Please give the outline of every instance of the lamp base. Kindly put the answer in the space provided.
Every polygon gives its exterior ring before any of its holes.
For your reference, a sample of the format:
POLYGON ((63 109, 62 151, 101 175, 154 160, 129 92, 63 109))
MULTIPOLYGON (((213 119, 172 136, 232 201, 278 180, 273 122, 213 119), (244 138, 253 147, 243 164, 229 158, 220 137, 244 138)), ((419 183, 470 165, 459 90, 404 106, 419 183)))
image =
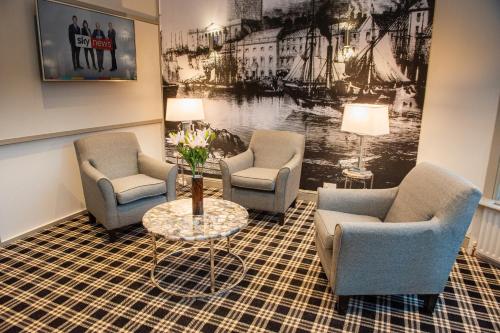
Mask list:
POLYGON ((351 169, 355 172, 361 173, 366 172, 366 168, 365 168, 363 159, 364 151, 365 139, 364 135, 359 135, 359 146, 358 165, 353 167, 349 169, 351 169))
POLYGON ((179 124, 181 129, 186 133, 190 131, 192 126, 192 122, 190 121, 183 121, 179 124))

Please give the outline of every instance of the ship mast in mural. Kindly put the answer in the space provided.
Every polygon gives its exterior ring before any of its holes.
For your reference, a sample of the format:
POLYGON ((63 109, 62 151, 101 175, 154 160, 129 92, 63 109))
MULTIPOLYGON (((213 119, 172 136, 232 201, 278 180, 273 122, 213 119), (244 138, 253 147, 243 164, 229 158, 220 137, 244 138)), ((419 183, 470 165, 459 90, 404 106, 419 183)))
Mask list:
MULTIPOLYGON (((396 88, 391 89, 391 86, 396 87, 411 82, 402 72, 396 61, 391 46, 391 41, 388 32, 395 25, 392 23, 388 23, 389 29, 380 28, 376 29, 374 8, 372 3, 370 14, 363 24, 370 28, 365 32, 369 38, 366 47, 358 51, 357 55, 350 61, 348 69, 352 83, 357 84, 362 87, 358 97, 365 102, 375 102, 377 97, 381 94, 384 89, 386 93, 396 92, 396 88)), ((397 22, 400 18, 397 13, 395 19, 397 22)))
MULTIPOLYGON (((338 102, 337 95, 347 95, 347 84, 345 80, 345 69, 344 62, 339 62, 338 45, 339 32, 335 37, 337 46, 333 52, 332 43, 332 29, 327 27, 328 31, 325 36, 327 40, 326 57, 323 57, 321 43, 324 38, 321 35, 316 19, 315 0, 311 0, 310 23, 306 37, 305 51, 295 56, 294 62, 290 71, 285 78, 285 86, 289 94, 305 104, 326 104, 338 102)), ((328 1, 322 6, 331 5, 328 1)))
MULTIPOLYGON (((393 131, 371 150, 369 141, 367 149, 367 164, 380 167, 375 184, 397 185, 404 175, 404 170, 410 170, 415 164, 426 80, 433 21, 434 0, 220 0, 220 5, 225 4, 228 14, 225 19, 202 26, 193 21, 193 26, 169 27, 168 17, 162 27, 162 37, 169 38, 170 43, 163 43, 163 72, 165 96, 209 98, 206 121, 215 130, 225 134, 219 136, 223 142, 216 142, 218 156, 227 156, 240 152, 247 144, 253 130, 261 127, 304 132, 306 136, 306 150, 303 171, 303 188, 314 189, 325 181, 337 182, 343 168, 353 161, 349 136, 339 131, 344 105, 352 102, 388 104, 393 131), (401 175, 382 170, 389 168, 387 163, 400 163, 401 175)), ((171 13, 168 0, 161 0, 160 4, 166 9, 163 13, 171 13)), ((197 5, 197 0, 184 0, 186 8, 197 5)))
POLYGON ((418 72, 426 72, 426 66, 432 22, 428 14, 429 8, 428 0, 401 0, 395 8, 388 6, 389 10, 376 14, 374 1, 320 0, 310 0, 300 3, 306 7, 296 26, 283 25, 289 18, 284 19, 273 17, 268 24, 262 16, 262 1, 229 0, 233 13, 233 19, 226 26, 213 23, 202 29, 191 29, 186 39, 174 37, 177 43, 164 50, 164 78, 167 83, 181 83, 189 88, 200 86, 246 93, 282 92, 284 86, 286 92, 301 103, 312 105, 320 103, 336 105, 345 103, 343 97, 376 101, 381 92, 391 84, 393 88, 389 95, 394 94, 396 87, 423 82, 418 76, 418 72), (358 8, 354 15, 354 4, 369 2, 369 9, 358 8), (414 74, 412 78, 407 75, 408 67, 413 67, 414 74), (351 50, 350 54, 341 53, 347 48, 351 50), (416 25, 419 30, 412 31, 416 25))
MULTIPOLYGON (((411 82, 401 69, 401 64, 397 63, 396 56, 389 32, 393 35, 402 35, 401 28, 408 29, 407 25, 401 25, 402 21, 408 20, 409 8, 404 8, 379 19, 381 27, 377 25, 374 7, 372 2, 370 10, 357 29, 363 34, 365 39, 364 43, 358 42, 359 46, 356 52, 351 58, 339 52, 342 37, 348 43, 350 22, 345 22, 344 27, 345 32, 341 33, 339 25, 335 26, 337 31, 334 37, 337 48, 332 48, 332 28, 328 33, 324 34, 327 40, 326 58, 321 55, 321 42, 323 38, 318 38, 320 29, 315 21, 316 14, 311 14, 311 25, 307 34, 305 51, 297 55, 290 71, 285 78, 285 86, 290 94, 302 102, 309 104, 337 104, 342 102, 341 96, 357 96, 354 100, 366 102, 376 102, 384 89, 386 94, 394 95, 397 90, 415 91, 415 87, 401 88, 411 82)), ((399 56, 407 53, 406 49, 399 47, 399 56)), ((315 1, 311 0, 312 9, 310 13, 315 13, 315 1)), ((420 41, 420 46, 414 50, 418 51, 426 45, 420 41)), ((424 35, 416 37, 420 40, 425 39, 424 35)), ((344 43, 344 48, 351 45, 344 43)), ((412 2, 406 3, 411 7, 412 2)), ((362 36, 354 38, 359 40, 362 36)))

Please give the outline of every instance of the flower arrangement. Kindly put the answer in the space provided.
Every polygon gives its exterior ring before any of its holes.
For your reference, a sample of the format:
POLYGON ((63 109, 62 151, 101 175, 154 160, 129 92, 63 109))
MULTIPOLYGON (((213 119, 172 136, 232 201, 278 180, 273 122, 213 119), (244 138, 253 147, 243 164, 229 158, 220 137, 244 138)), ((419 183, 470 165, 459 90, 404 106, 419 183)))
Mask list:
POLYGON ((177 150, 188 164, 191 169, 193 177, 197 175, 197 171, 204 165, 209 155, 209 146, 216 139, 216 134, 209 129, 198 129, 193 132, 192 131, 186 132, 182 130, 178 132, 173 132, 169 133, 168 143, 175 145, 177 150))

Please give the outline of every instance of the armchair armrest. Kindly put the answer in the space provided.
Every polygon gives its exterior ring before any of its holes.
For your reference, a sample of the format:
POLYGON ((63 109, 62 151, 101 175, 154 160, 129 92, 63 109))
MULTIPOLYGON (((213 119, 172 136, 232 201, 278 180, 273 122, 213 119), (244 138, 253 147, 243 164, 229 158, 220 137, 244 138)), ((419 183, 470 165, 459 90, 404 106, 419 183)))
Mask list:
POLYGON ((82 161, 80 168, 81 168, 82 182, 87 209, 108 229, 115 229, 118 225, 117 204, 113 186, 111 182, 107 177, 89 163, 89 161, 82 161))
POLYGON ((436 217, 429 221, 401 223, 368 223, 358 222, 340 223, 336 225, 333 246, 333 263, 330 280, 335 294, 340 295, 407 294, 432 294, 439 293, 443 290, 458 251, 456 244, 448 238, 448 233, 436 217))
POLYGON ((253 166, 254 158, 252 150, 249 149, 244 152, 235 156, 229 158, 223 159, 219 161, 220 166, 223 184, 223 198, 226 200, 231 200, 231 174, 249 168, 253 166))
POLYGON ((139 172, 147 175, 154 178, 160 179, 165 181, 167 186, 167 200, 170 201, 175 200, 176 196, 176 189, 177 167, 176 165, 160 161, 146 155, 142 153, 139 153, 138 158, 138 162, 139 172))
POLYGON ((220 160, 221 171, 226 172, 230 174, 249 168, 253 166, 253 159, 254 161, 253 152, 249 149, 244 152, 233 157, 227 158, 220 160))
POLYGON ((288 207, 297 197, 300 186, 300 177, 303 158, 301 154, 296 154, 282 167, 281 167, 278 173, 276 183, 275 208, 277 211, 284 212, 288 207))
POLYGON ((318 188, 318 200, 317 205, 318 209, 330 210, 353 214, 374 216, 383 220, 392 204, 398 191, 398 187, 383 189, 340 189, 318 188))

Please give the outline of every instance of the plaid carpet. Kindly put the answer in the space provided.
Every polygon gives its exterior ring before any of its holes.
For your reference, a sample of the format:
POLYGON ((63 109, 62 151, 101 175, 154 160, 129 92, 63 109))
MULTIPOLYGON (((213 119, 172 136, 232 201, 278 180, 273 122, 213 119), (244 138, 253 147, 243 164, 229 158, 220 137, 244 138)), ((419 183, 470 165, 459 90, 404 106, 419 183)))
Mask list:
MULTIPOLYGON (((88 222, 87 216, 83 215, 0 249, 0 331, 87 332, 146 331, 177 332, 330 332, 334 331, 357 332, 381 331, 392 332, 498 332, 500 328, 500 297, 499 270, 470 256, 459 255, 446 289, 439 299, 434 316, 428 316, 420 313, 421 302, 413 295, 384 297, 356 297, 352 299, 347 316, 340 316, 333 310, 334 300, 317 257, 313 241, 313 216, 315 204, 298 201, 298 207, 289 209, 286 226, 281 227, 276 223, 277 217, 251 211, 251 224, 244 230, 233 237, 233 250, 245 259, 249 270, 244 280, 229 293, 206 299, 187 299, 167 296, 152 286, 149 276, 151 264, 150 240, 141 226, 131 227, 116 243, 110 244, 103 229, 88 222)), ((199 249, 192 258, 182 255, 172 257, 164 267, 165 286, 177 283, 180 289, 208 286, 208 254, 199 249)), ((235 260, 221 254, 216 257, 218 280, 229 284, 237 275, 231 275, 228 270, 238 269, 235 260)), ((160 258, 183 245, 163 242, 160 247, 160 258)), ((208 189, 206 195, 220 197, 218 190, 208 189)))

